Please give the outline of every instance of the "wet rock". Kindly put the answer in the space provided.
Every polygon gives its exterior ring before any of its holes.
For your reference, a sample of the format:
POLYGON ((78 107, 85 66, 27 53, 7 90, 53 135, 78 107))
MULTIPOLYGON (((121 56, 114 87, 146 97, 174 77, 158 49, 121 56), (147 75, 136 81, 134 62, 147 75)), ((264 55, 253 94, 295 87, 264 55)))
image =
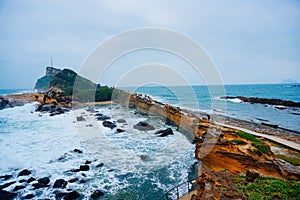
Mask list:
POLYGON ((6 183, 0 186, 0 189, 4 189, 4 188, 8 187, 13 184, 17 182, 16 181, 13 181, 6 183))
POLYGON ((32 183, 30 182, 37 180, 35 178, 31 177, 27 180, 27 183, 32 183))
POLYGON ((102 113, 98 113, 94 115, 97 117, 100 117, 104 115, 102 113))
POLYGON ((69 171, 74 172, 75 172, 75 173, 80 171, 80 169, 72 169, 69 171))
POLYGON ((76 178, 75 178, 68 180, 69 183, 73 183, 78 181, 80 179, 76 178))
POLYGON ((105 121, 102 123, 104 127, 107 127, 112 129, 116 127, 116 124, 112 123, 114 122, 107 121, 105 121))
POLYGON ((34 190, 47 187, 50 185, 38 183, 33 183, 35 184, 32 184, 34 190))
POLYGON ((96 164, 96 168, 100 168, 104 166, 104 165, 105 164, 101 163, 97 165, 96 164))
POLYGON ((50 179, 47 177, 42 178, 38 179, 38 183, 46 185, 50 182, 50 179))
POLYGON ((82 116, 78 117, 76 117, 76 119, 78 122, 81 121, 86 121, 86 119, 82 116))
POLYGON ((120 123, 126 123, 126 120, 124 119, 118 119, 117 122, 120 123))
POLYGON ((66 200, 75 200, 80 197, 80 194, 76 191, 71 191, 73 192, 66 193, 63 199, 66 200))
POLYGON ((118 128, 116 130, 117 133, 125 132, 125 130, 118 128))
POLYGON ((96 190, 91 194, 91 198, 95 199, 93 198, 98 198, 104 195, 104 193, 103 192, 99 190, 96 190))
POLYGON ((146 160, 150 157, 147 155, 140 155, 141 160, 145 161, 146 160))
POLYGON ((65 188, 68 183, 68 182, 63 179, 60 179, 56 180, 53 186, 53 188, 65 188))
POLYGON ((106 115, 102 115, 102 116, 97 117, 97 120, 103 121, 111 119, 112 118, 106 115))
POLYGON ((87 165, 87 164, 91 164, 92 162, 88 160, 84 163, 87 165))
POLYGON ((52 193, 54 194, 56 199, 60 199, 64 197, 67 193, 66 192, 62 192, 62 191, 57 190, 52 193))
POLYGON ((9 105, 9 101, 8 100, 3 98, 4 97, 0 97, 0 110, 5 109, 3 108, 11 107, 9 105))
POLYGON ((18 195, 15 193, 8 192, 4 190, 0 189, 0 199, 6 200, 13 199, 18 195))
POLYGON ((28 194, 24 196, 24 199, 31 199, 35 197, 33 194, 28 194))
POLYGON ((25 188, 27 186, 21 185, 17 185, 19 186, 15 186, 13 189, 14 192, 25 188))
POLYGON ((89 165, 81 165, 79 169, 81 171, 88 171, 90 169, 89 165))
POLYGON ((18 177, 21 176, 26 176, 31 174, 31 171, 27 169, 25 169, 21 171, 18 175, 18 177))
POLYGON ((0 179, 5 180, 7 180, 13 177, 13 175, 2 175, 4 176, 0 176, 0 179))
POLYGON ((249 169, 246 173, 246 181, 251 182, 252 182, 256 179, 260 177, 261 177, 261 173, 253 169, 249 169))
POLYGON ((17 182, 21 183, 26 182, 28 180, 24 179, 22 179, 17 182))
POLYGON ((76 149, 72 150, 77 153, 82 154, 84 152, 82 150, 78 149, 76 149))
POLYGON ((168 129, 158 131, 154 134, 158 135, 160 137, 165 137, 169 135, 174 135, 174 134, 171 128, 166 128, 168 129))
POLYGON ((82 179, 82 181, 81 179, 79 183, 81 183, 79 184, 86 183, 86 180, 82 179))
POLYGON ((145 121, 142 121, 137 124, 132 127, 134 128, 141 131, 155 130, 154 126, 145 121))

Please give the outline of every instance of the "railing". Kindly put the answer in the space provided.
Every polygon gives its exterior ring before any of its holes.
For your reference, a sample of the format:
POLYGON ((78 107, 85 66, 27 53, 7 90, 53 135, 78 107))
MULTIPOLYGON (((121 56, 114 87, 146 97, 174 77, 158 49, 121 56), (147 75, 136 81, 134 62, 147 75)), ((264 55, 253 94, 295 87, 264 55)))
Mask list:
POLYGON ((196 179, 192 179, 194 180, 189 180, 182 183, 178 185, 171 189, 160 198, 159 200, 176 200, 183 196, 184 195, 190 192, 195 190, 196 189, 196 185, 195 183, 196 179))

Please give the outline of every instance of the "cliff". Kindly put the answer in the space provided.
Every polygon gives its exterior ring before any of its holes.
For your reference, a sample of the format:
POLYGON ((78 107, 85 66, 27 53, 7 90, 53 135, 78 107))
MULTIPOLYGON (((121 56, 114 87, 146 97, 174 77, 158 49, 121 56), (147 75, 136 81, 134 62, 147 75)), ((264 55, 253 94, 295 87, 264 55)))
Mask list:
POLYGON ((51 81, 53 77, 57 74, 61 72, 61 71, 62 70, 51 67, 46 67, 46 72, 45 76, 42 77, 38 79, 36 83, 35 84, 34 89, 41 90, 46 90, 48 88, 51 81))

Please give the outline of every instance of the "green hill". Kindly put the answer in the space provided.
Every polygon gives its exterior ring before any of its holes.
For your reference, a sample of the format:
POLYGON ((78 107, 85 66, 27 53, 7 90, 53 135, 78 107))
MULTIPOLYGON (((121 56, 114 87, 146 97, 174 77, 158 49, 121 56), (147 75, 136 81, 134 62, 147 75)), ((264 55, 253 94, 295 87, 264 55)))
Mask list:
POLYGON ((53 77, 60 72, 62 71, 59 69, 53 68, 55 67, 49 67, 49 65, 46 69, 46 73, 45 76, 44 76, 37 80, 37 82, 35 84, 34 89, 41 90, 45 90, 49 88, 49 85, 53 77))

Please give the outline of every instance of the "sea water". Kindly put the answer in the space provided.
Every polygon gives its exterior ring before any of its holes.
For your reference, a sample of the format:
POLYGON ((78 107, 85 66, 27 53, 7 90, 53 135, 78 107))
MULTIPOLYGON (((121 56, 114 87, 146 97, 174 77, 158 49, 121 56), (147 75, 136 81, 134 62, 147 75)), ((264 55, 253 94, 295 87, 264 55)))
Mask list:
MULTIPOLYGON (((57 179, 62 178, 66 180, 76 177, 87 182, 83 183, 69 183, 67 187, 78 191, 87 198, 96 189, 103 191, 106 199, 157 199, 171 188, 187 180, 191 165, 195 164, 194 153, 195 148, 184 135, 176 131, 176 127, 167 126, 163 119, 156 118, 135 114, 133 110, 127 109, 118 105, 112 105, 96 107, 97 111, 112 117, 111 122, 121 118, 126 119, 126 124, 116 124, 126 132, 120 133, 102 126, 102 122, 95 120, 94 113, 90 113, 84 109, 74 110, 68 113, 51 117, 48 113, 35 113, 36 103, 31 103, 23 106, 5 109, 0 111, 0 175, 11 174, 15 176, 21 170, 26 168, 33 171, 32 177, 40 178, 46 176, 51 178, 51 185, 57 179), (139 131, 133 128, 134 124, 146 120, 157 128, 152 131, 139 131), (88 160, 92 162, 89 171, 83 173, 72 173, 68 170, 77 168, 88 160), (155 136, 154 132, 168 127, 173 129, 174 135, 163 138, 155 136), (87 121, 76 122, 76 116, 83 116, 87 121), (81 149, 83 154, 74 153, 73 149, 81 149), (103 162, 103 167, 96 166, 103 162), (141 159, 142 155, 147 159, 141 159)), ((281 110, 269 105, 242 103, 238 99, 226 100, 219 99, 224 93, 210 92, 208 88, 204 86, 182 87, 173 87, 151 86, 152 87, 125 88, 132 91, 149 95, 162 102, 172 104, 191 109, 213 112, 251 121, 264 120, 296 131, 300 131, 300 120, 299 109, 288 109, 281 110), (224 101, 227 107, 218 107, 219 103, 223 105, 224 101)), ((277 85, 225 85, 225 95, 283 99, 300 102, 300 88, 290 84, 279 84, 277 85)), ((19 197, 30 192, 41 198, 54 198, 52 187, 34 191, 28 186, 20 192, 19 197)), ((19 93, 27 90, 1 90, 0 94, 19 93)), ((11 191, 17 183, 5 189, 11 191)), ((1 185, 7 181, 1 181, 1 185)))

